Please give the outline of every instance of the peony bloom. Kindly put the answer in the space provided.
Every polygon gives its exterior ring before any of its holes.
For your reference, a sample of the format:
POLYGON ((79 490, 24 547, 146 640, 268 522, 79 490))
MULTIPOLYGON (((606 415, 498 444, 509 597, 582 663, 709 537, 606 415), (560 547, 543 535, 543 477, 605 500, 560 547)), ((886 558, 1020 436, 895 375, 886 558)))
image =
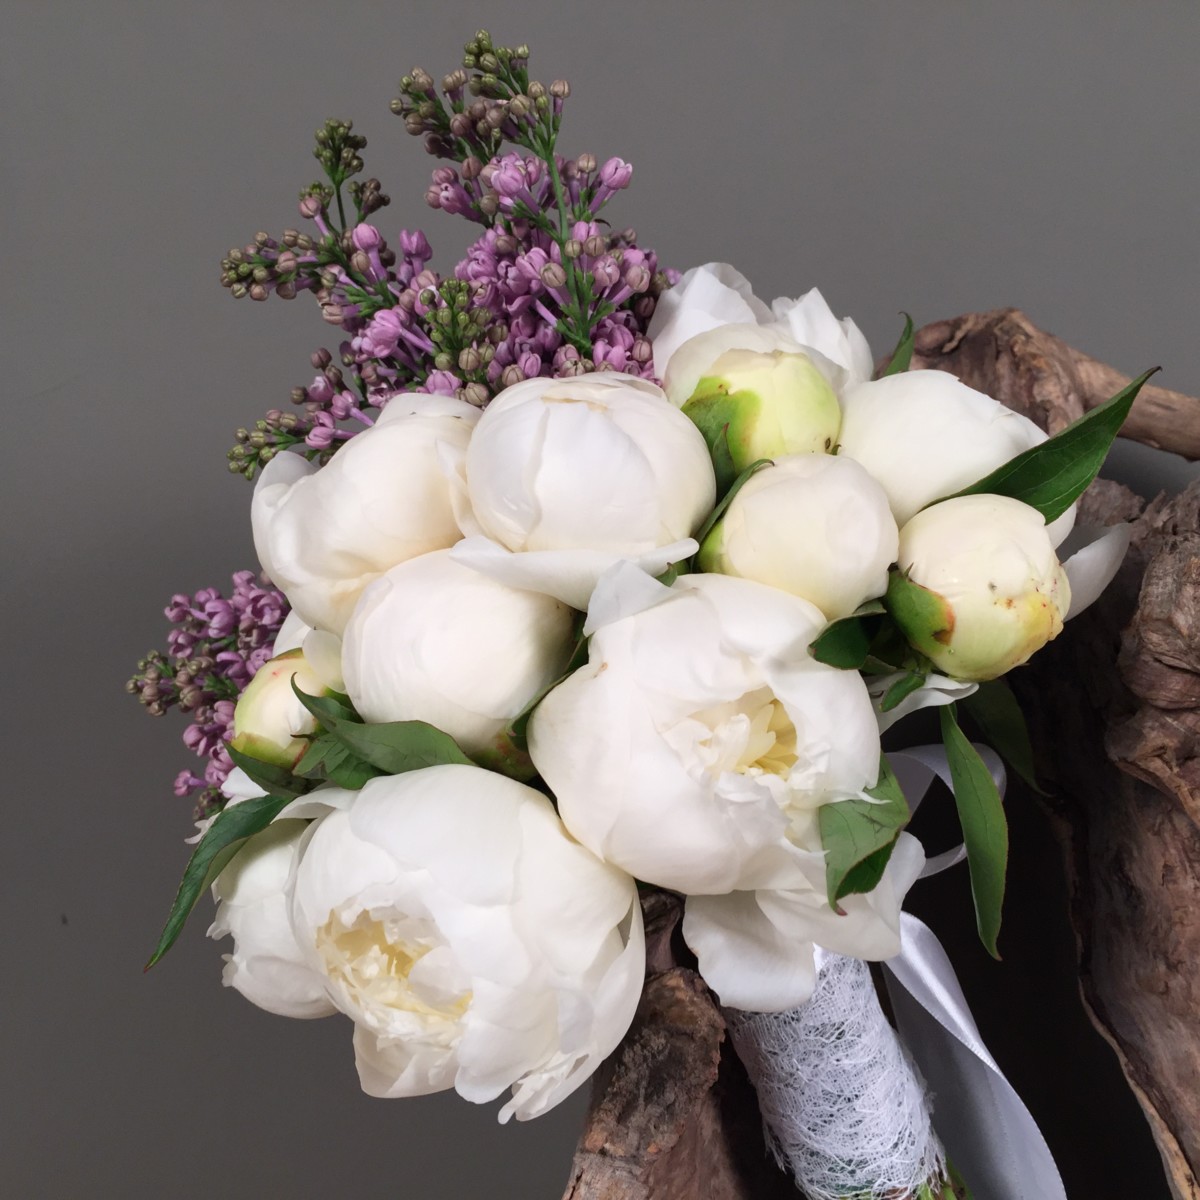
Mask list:
POLYGON ((358 712, 369 722, 422 720, 446 732, 472 757, 503 754, 509 747, 503 731, 534 698, 564 673, 572 653, 573 611, 549 595, 510 588, 452 560, 448 551, 437 551, 398 565, 367 587, 346 628, 342 657, 346 689, 358 712))
MULTIPOLYGON (((971 485, 1022 452, 1045 441, 1047 435, 1028 418, 1009 409, 943 371, 919 370, 895 374, 859 385, 841 397, 844 411, 840 440, 840 454, 861 464, 880 483, 901 527, 927 505, 971 485)), ((1055 546, 1065 538, 1074 520, 1074 507, 1052 526, 1055 546)))
POLYGON ((234 951, 226 955, 223 982, 260 1007, 278 1015, 302 1018, 322 1017, 337 1011, 326 996, 323 978, 310 967, 294 935, 289 918, 288 888, 307 821, 281 818, 250 839, 218 877, 212 888, 219 907, 208 933, 213 938, 233 935, 234 951))
POLYGON ((290 768, 299 761, 310 743, 304 737, 314 732, 317 723, 293 692, 293 684, 308 695, 323 696, 328 688, 308 662, 302 649, 292 649, 263 664, 238 698, 234 713, 232 747, 262 761, 290 768))
POLYGON ((889 567, 897 557, 898 531, 882 489, 858 464, 837 455, 802 455, 784 458, 752 475, 738 492, 721 519, 705 539, 698 562, 703 570, 752 579, 797 595, 817 606, 830 621, 847 616, 866 600, 884 595, 889 567))
POLYGON ((692 536, 715 505, 715 477, 703 437, 654 384, 634 377, 606 372, 565 379, 532 378, 500 392, 481 418, 466 455, 466 489, 471 510, 462 523, 477 534, 455 550, 456 558, 513 586, 545 591, 576 608, 585 608, 598 576, 619 560, 633 560, 655 575, 694 551, 692 536))
POLYGON ((728 264, 710 263, 687 271, 675 286, 661 295, 649 328, 656 373, 661 377, 673 376, 679 389, 685 386, 683 365, 672 363, 678 350, 697 335, 726 326, 760 325, 763 337, 776 340, 775 347, 753 346, 747 348, 784 348, 782 342, 805 350, 837 391, 871 378, 874 364, 866 338, 850 319, 837 320, 819 291, 815 287, 798 299, 778 298, 770 308, 755 296, 748 280, 728 264))
POLYGON ((970 495, 944 501, 918 513, 901 529, 898 566, 918 588, 905 588, 897 577, 888 593, 888 607, 907 638, 943 672, 954 679, 976 681, 992 679, 1027 661, 1036 651, 1060 633, 1070 606, 1070 585, 1039 511, 1016 500, 996 495, 970 495))
POLYGON ((399 562, 455 543, 461 536, 452 506, 450 482, 480 411, 465 402, 442 396, 394 396, 374 425, 352 439, 320 470, 296 454, 278 454, 265 468, 256 485, 252 507, 255 546, 264 570, 285 594, 300 620, 339 635, 365 585, 399 562))
POLYGON ((865 957, 884 957, 898 950, 898 903, 920 858, 919 846, 907 844, 876 894, 846 900, 844 918, 828 908, 817 814, 822 804, 858 795, 877 781, 880 747, 872 704, 860 675, 821 665, 808 654, 808 645, 826 624, 821 612, 805 601, 759 583, 713 575, 683 576, 669 589, 628 569, 618 569, 599 585, 589 614, 590 662, 553 690, 534 712, 529 728, 530 754, 556 798, 567 829, 594 853, 641 879, 688 895, 685 935, 700 959, 700 971, 727 1004, 761 1010, 791 1007, 805 1000, 813 984, 811 942, 865 957))
POLYGON ((602 863, 568 836, 544 795, 502 776, 470 766, 439 766, 369 781, 344 810, 332 812, 314 826, 295 873, 291 923, 332 1003, 355 1022, 354 1046, 362 1086, 369 1095, 394 1098, 454 1088, 469 1101, 486 1102, 513 1088, 499 1119, 538 1117, 586 1080, 624 1035, 639 999, 644 971, 644 941, 635 885, 626 874, 602 863))

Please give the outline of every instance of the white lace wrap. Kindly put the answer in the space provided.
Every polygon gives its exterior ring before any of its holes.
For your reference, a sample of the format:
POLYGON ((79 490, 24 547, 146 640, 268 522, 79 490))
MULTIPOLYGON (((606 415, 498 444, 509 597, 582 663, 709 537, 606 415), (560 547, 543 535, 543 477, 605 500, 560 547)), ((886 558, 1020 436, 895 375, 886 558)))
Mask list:
POLYGON ((942 1177, 946 1158, 931 1123, 930 1102, 923 1082, 880 1007, 867 963, 817 949, 819 975, 812 999, 800 1008, 779 1013, 726 1012, 732 1039, 756 1089, 769 1144, 782 1168, 788 1169, 809 1200, 908 1196, 928 1181, 942 1177))

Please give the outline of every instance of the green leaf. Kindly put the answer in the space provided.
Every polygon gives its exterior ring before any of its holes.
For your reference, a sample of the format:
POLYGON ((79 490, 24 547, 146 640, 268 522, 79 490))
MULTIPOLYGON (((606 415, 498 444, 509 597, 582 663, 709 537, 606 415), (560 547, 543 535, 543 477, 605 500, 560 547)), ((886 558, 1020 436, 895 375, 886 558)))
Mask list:
POLYGON ((960 701, 979 729, 983 741, 992 746, 1027 785, 1040 794, 1047 795, 1037 784, 1031 741, 1024 715, 1009 684, 1001 678, 981 683, 976 691, 960 701))
POLYGON ((322 763, 331 747, 337 744, 329 735, 321 735, 314 738, 294 768, 295 775, 308 775, 315 771, 322 763))
POLYGON ((350 790, 360 790, 369 779, 378 777, 383 773, 354 754, 344 745, 336 743, 325 757, 324 770, 326 776, 334 785, 350 790))
POLYGON ((911 316, 905 312, 905 325, 899 340, 890 358, 887 366, 881 373, 881 378, 909 370, 914 348, 914 326, 911 316))
POLYGON ((341 723, 331 731, 350 751, 372 766, 387 774, 398 774, 431 766, 446 764, 471 764, 470 760, 450 735, 422 721, 401 721, 379 724, 363 724, 341 723))
POLYGON ((275 796, 284 796, 290 799, 305 794, 312 786, 310 781, 297 777, 292 771, 284 767, 262 761, 236 749, 230 744, 226 748, 235 765, 241 768, 252 781, 264 790, 275 796))
POLYGON ((302 691, 296 686, 293 675, 292 680, 293 691, 309 713, 315 717, 324 726, 329 722, 341 722, 362 723, 362 719, 349 703, 348 698, 332 693, 320 696, 310 695, 302 691))
POLYGON ((881 711, 888 712, 897 707, 904 699, 924 685, 928 677, 928 671, 911 671, 890 686, 881 701, 881 711))
POLYGON ((958 725, 955 704, 939 708, 942 736, 950 769, 955 799, 967 854, 979 935, 988 952, 998 959, 997 939, 1000 929, 1008 854, 1008 835, 1006 818, 1000 794, 985 764, 958 725))
POLYGON ((1160 368, 1153 368, 1140 376, 1103 404, 1088 413, 1053 437, 1017 456, 977 482, 947 498, 977 494, 997 494, 1017 499, 1037 509, 1048 523, 1057 518, 1074 503, 1095 478, 1141 387, 1160 368))
POLYGON ((279 796, 266 796, 245 801, 227 808, 216 817, 191 856, 161 936, 154 952, 146 964, 145 971, 154 966, 174 943, 202 892, 236 854, 246 839, 267 827, 290 800, 279 796))
POLYGON ((910 811, 896 776, 885 759, 881 757, 879 783, 865 794, 873 799, 855 798, 824 805, 817 812, 822 845, 826 853, 826 877, 829 902, 836 909, 840 899, 848 895, 869 892, 876 886, 884 871, 899 833, 909 820, 910 811))
POLYGON ((721 499, 694 537, 702 547, 705 540, 723 516, 732 501, 744 485, 756 472, 764 467, 774 465, 771 459, 761 459, 752 463, 736 477, 729 489, 721 499))
POLYGON ((832 622, 810 645, 810 652, 817 661, 843 669, 859 670, 866 662, 871 643, 871 637, 861 618, 885 614, 886 610, 881 601, 873 600, 862 605, 851 615, 832 622))
POLYGON ((298 688, 293 677, 292 689, 305 708, 319 720, 324 730, 361 762, 356 764, 347 759, 334 758, 332 768, 329 751, 325 759, 326 772, 337 771, 340 777, 361 782, 339 784, 354 790, 377 773, 393 775, 430 766, 452 763, 469 765, 471 761, 451 736, 422 721, 402 721, 367 725, 359 719, 350 720, 339 714, 347 711, 346 706, 335 699, 310 696, 298 688), (378 769, 364 774, 365 766, 378 769))

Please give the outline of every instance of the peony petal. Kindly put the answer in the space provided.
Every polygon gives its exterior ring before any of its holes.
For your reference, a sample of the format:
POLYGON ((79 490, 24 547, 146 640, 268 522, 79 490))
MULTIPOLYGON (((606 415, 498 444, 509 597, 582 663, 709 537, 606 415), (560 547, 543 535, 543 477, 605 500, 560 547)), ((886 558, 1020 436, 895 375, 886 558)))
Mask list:
POLYGON ((757 892, 736 892, 721 896, 691 895, 686 900, 682 931, 687 944, 697 956, 700 972, 707 984, 716 992, 724 1006, 752 1011, 784 1011, 804 1003, 811 996, 816 979, 812 942, 804 937, 804 927, 785 911, 782 928, 760 908, 757 892))
POLYGON ((686 539, 633 556, 584 549, 513 552, 488 538, 477 536, 461 540, 450 552, 454 560, 511 587, 539 592, 552 596, 575 609, 585 612, 598 581, 603 574, 620 562, 630 562, 650 576, 661 575, 670 566, 691 556, 699 548, 694 539, 686 539))
POLYGON ((327 689, 341 693, 345 693, 345 684, 342 672, 342 642, 338 635, 325 630, 311 629, 303 639, 303 655, 313 673, 327 689))
POLYGON ((882 709, 882 700, 891 686, 906 676, 904 671, 889 675, 875 676, 868 679, 868 688, 877 716, 878 730, 881 734, 907 715, 925 708, 951 704, 972 694, 978 689, 978 683, 956 680, 937 674, 930 675, 922 686, 909 694, 897 705, 884 713, 882 709))
POLYGON ((589 602, 583 634, 590 636, 598 629, 650 608, 671 598, 672 591, 643 570, 625 559, 608 568, 598 580, 589 602))
POLYGON ((632 1022, 641 995, 645 972, 645 947, 641 909, 635 898, 630 911, 624 947, 586 996, 592 1016, 587 1045, 570 1055, 559 1055, 559 1061, 523 1076, 513 1087, 513 1098, 500 1110, 499 1119, 502 1124, 514 1115, 521 1121, 535 1118, 557 1105, 590 1077, 619 1044, 632 1022))
POLYGON ((829 381, 839 391, 870 379, 874 372, 874 362, 867 340, 851 319, 837 320, 818 288, 813 288, 796 300, 777 298, 771 306, 775 325, 785 329, 795 341, 818 352, 822 357, 837 368, 837 373, 829 381))
POLYGON ((1115 576, 1123 561, 1130 545, 1132 530, 1129 524, 1122 523, 1104 528, 1089 527, 1076 530, 1067 545, 1080 545, 1062 564, 1070 586, 1071 599, 1066 619, 1074 618, 1097 599, 1115 576))
POLYGON ((379 1036, 364 1025, 355 1023, 353 1043, 360 1084, 366 1095, 378 1098, 394 1098, 426 1095, 447 1090, 454 1086, 455 1055, 452 1047, 434 1045, 379 1036))
POLYGON ((296 611, 292 609, 284 620, 272 648, 272 657, 277 657, 292 650, 302 648, 306 637, 312 628, 300 616, 296 611))
POLYGON ((754 295, 749 281, 730 264, 708 263, 685 272, 676 285, 660 296, 648 330, 653 349, 655 373, 664 377, 671 357, 682 344, 699 333, 731 323, 761 323, 770 319, 770 309, 754 295))

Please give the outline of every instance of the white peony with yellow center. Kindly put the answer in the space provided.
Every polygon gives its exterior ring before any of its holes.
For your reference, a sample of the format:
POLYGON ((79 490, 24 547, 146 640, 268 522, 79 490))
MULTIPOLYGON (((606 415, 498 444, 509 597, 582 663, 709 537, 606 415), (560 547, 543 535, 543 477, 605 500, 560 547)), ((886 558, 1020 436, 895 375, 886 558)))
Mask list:
POLYGON ((556 797, 564 824, 591 851, 645 881, 688 894, 684 934, 698 955, 702 974, 728 1005, 758 1009, 785 1008, 803 1002, 814 982, 812 943, 873 959, 898 950, 898 903, 922 860, 916 842, 904 838, 891 871, 871 897, 851 897, 843 917, 828 907, 817 817, 821 805, 858 795, 876 782, 881 748, 871 701, 860 675, 821 665, 807 651, 826 621, 813 604, 756 582, 715 575, 684 576, 668 589, 630 568, 619 568, 602 579, 589 610, 590 661, 551 692, 535 711, 529 727, 530 756, 556 797))
POLYGON ((645 966, 641 914, 633 879, 599 860, 569 836, 544 795, 480 767, 447 765, 372 780, 314 826, 295 873, 291 904, 292 928, 331 1004, 353 1019, 356 1061, 364 1091, 379 1098, 418 1095, 455 1087, 468 1100, 487 1103, 512 1086, 513 1097, 500 1112, 501 1120, 535 1118, 584 1082, 625 1034, 638 1001, 645 966))

